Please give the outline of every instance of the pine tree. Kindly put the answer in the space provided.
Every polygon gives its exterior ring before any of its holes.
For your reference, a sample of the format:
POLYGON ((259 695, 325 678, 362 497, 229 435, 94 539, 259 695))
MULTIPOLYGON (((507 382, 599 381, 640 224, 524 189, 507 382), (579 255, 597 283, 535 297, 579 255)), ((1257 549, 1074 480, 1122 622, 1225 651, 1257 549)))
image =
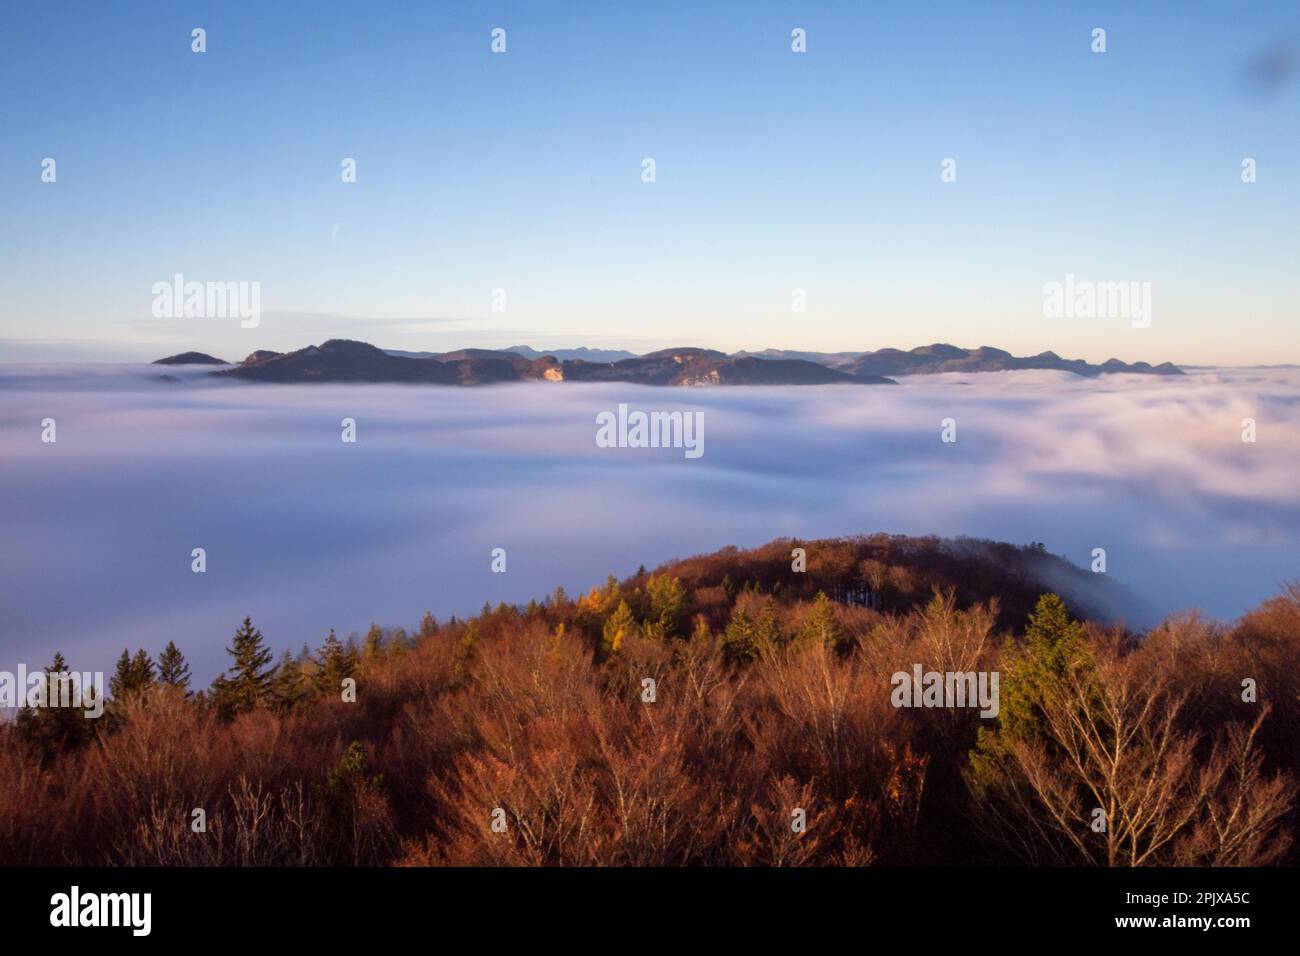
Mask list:
POLYGON ((1086 670, 1093 665, 1083 625, 1070 619, 1068 609, 1058 595, 1048 593, 1041 596, 1030 616, 1023 644, 1008 643, 1001 656, 1000 710, 995 726, 980 726, 970 758, 976 792, 984 793, 1022 777, 1010 755, 1014 742, 1036 741, 1050 752, 1059 753, 1059 747, 1049 742, 1043 731, 1044 719, 1042 707, 1056 684, 1072 671, 1086 670))
POLYGON ((800 633, 800 639, 813 643, 823 643, 833 648, 838 648, 845 637, 832 603, 824 592, 819 591, 814 600, 812 609, 800 633))
POLYGON ((467 657, 472 656, 476 651, 481 639, 479 623, 478 619, 471 619, 465 627, 461 638, 460 645, 462 650, 467 657))
POLYGON ((426 612, 422 618, 419 631, 419 637, 424 638, 430 638, 437 634, 439 629, 438 623, 434 615, 430 612, 426 612))
POLYGON ((131 657, 128 649, 124 648, 116 664, 115 670, 109 680, 109 695, 116 700, 123 699, 130 689, 131 681, 131 657))
POLYGON ((781 630, 776 613, 775 600, 770 596, 765 599, 755 630, 755 637, 758 644, 765 651, 779 646, 785 643, 788 636, 781 630))
POLYGON ((132 658, 128 650, 124 649, 117 662, 115 670, 109 681, 109 694, 114 700, 123 701, 130 697, 140 695, 154 683, 154 664, 147 652, 140 648, 132 658))
POLYGON ((726 658, 733 663, 746 663, 758 658, 760 650, 753 623, 743 609, 738 608, 733 611, 724 634, 723 647, 726 658))
POLYGON ((1070 667, 1086 664, 1089 658, 1083 625, 1071 619, 1064 601, 1056 594, 1048 593, 1041 596, 1027 626, 1023 647, 1006 653, 1001 695, 1002 699, 999 730, 1008 737, 1034 736, 1039 718, 1039 703, 1049 691, 1051 683, 1065 675, 1070 667))
POLYGON ((272 652, 264 645, 262 633, 252 626, 251 618, 246 617, 234 637, 233 646, 226 650, 235 660, 227 672, 228 676, 219 677, 212 687, 213 697, 220 710, 227 716, 238 714, 263 706, 269 702, 273 673, 269 666, 272 660, 272 652))
POLYGON ((685 601, 685 589, 679 578, 661 575, 649 577, 646 588, 650 603, 647 633, 657 637, 667 638, 676 635, 676 619, 685 601))
POLYGON ((383 653, 383 637, 381 628, 376 624, 372 623, 364 639, 363 651, 364 657, 368 660, 375 660, 381 657, 383 653))
POLYGON ((609 575, 603 588, 597 589, 593 588, 591 593, 592 603, 597 614, 604 617, 617 608, 617 603, 623 598, 620 586, 617 580, 613 575, 609 575))
POLYGON ((343 680, 352 676, 356 668, 357 656, 354 648, 344 645, 337 637, 332 628, 318 653, 317 662, 320 668, 315 676, 316 689, 322 694, 336 696, 340 693, 343 680))
POLYGON ((183 654, 171 640, 158 657, 158 681, 165 686, 178 689, 184 693, 186 697, 190 696, 189 688, 191 677, 190 668, 183 654))
POLYGON ((601 654, 602 658, 607 658, 612 655, 619 652, 627 635, 631 633, 635 627, 635 619, 629 606, 625 600, 620 600, 618 605, 614 612, 605 622, 602 629, 601 654))
POLYGON ((14 729, 18 738, 34 746, 46 761, 60 752, 80 747, 92 739, 94 721, 86 719, 86 706, 78 706, 75 697, 68 699, 74 689, 81 688, 81 705, 88 705, 88 689, 80 686, 69 670, 61 653, 56 651, 50 666, 44 669, 41 704, 33 708, 27 702, 27 688, 22 688, 24 704, 16 716, 14 729))
POLYGON ((271 696, 276 706, 283 710, 290 709, 307 694, 307 680, 297 659, 296 660, 287 649, 283 654, 274 672, 270 689, 271 696))
POLYGON ((155 678, 155 666, 149 654, 143 648, 138 650, 131 663, 131 671, 132 689, 141 692, 146 690, 153 685, 155 678))

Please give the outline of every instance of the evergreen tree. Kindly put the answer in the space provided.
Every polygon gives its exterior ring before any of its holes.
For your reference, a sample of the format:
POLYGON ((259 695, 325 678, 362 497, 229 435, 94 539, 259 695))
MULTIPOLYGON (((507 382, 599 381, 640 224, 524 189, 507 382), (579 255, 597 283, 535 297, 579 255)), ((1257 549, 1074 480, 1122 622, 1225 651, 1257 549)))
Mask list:
POLYGON ((735 601, 736 594, 736 587, 730 575, 726 574, 721 583, 726 599, 729 604, 735 601))
POLYGON ((1041 596, 1027 626, 1023 646, 1008 651, 1004 658, 999 729, 1009 737, 1033 736, 1039 719, 1039 705, 1053 682, 1064 676, 1069 668, 1087 664, 1088 654, 1083 624, 1072 620, 1063 600, 1053 592, 1041 596))
POLYGON ((116 700, 122 699, 130 689, 132 674, 131 657, 128 649, 124 648, 118 660, 113 674, 109 679, 109 695, 116 700))
POLYGON ((158 658, 158 681, 166 686, 178 689, 188 697, 191 677, 190 668, 183 654, 177 647, 173 641, 170 640, 158 658))
POLYGON ((319 668, 315 677, 316 690, 324 695, 336 696, 341 692, 342 680, 352 676, 356 668, 357 656, 354 648, 344 645, 337 637, 333 628, 318 652, 317 661, 319 668))
POLYGON ((273 672, 271 668, 272 652, 264 645, 262 633, 254 627, 247 616, 235 635, 232 647, 226 648, 235 660, 225 676, 219 677, 212 687, 213 698, 220 710, 227 716, 238 714, 263 706, 269 702, 273 672))
POLYGON ((276 706, 284 710, 290 709, 307 694, 307 681, 299 661, 287 650, 283 654, 274 672, 270 689, 270 694, 276 706))
POLYGON ((424 638, 430 638, 437 634, 439 629, 438 623, 434 615, 430 612, 426 612, 422 618, 419 631, 419 637, 424 638))
POLYGON ((383 639, 381 627, 372 623, 364 639, 363 650, 364 657, 368 660, 375 660, 381 657, 383 653, 383 639))
POLYGON ((132 660, 131 668, 132 690, 143 691, 152 686, 155 680, 155 665, 150 655, 143 649, 139 649, 132 660))
POLYGON ((109 694, 114 700, 122 701, 132 696, 140 695, 154 683, 154 664, 147 652, 140 648, 132 658, 128 650, 124 649, 117 662, 115 670, 109 681, 109 694))
POLYGON ((94 721, 87 719, 85 711, 89 708, 88 689, 80 686, 75 675, 70 672, 61 653, 56 652, 50 666, 43 670, 40 706, 33 707, 28 703, 27 688, 19 688, 25 702, 16 716, 14 730, 19 739, 33 745, 42 756, 42 760, 48 760, 59 752, 80 747, 92 738, 94 721), (82 691, 80 702, 75 698, 74 689, 82 691))
POLYGON ((756 636, 754 624, 743 609, 738 608, 733 611, 724 634, 723 647, 726 658, 733 663, 747 663, 759 657, 760 648, 756 636))
POLYGON ((781 629, 778 621, 774 599, 770 596, 765 599, 755 630, 755 637, 758 644, 764 651, 780 646, 786 642, 787 637, 781 629))
POLYGON ((474 653, 480 642, 481 638, 478 619, 471 619, 465 627, 460 642, 461 647, 467 657, 474 653))
POLYGON ((606 583, 599 593, 598 606, 599 613, 603 615, 616 608, 618 602, 622 600, 621 588, 617 579, 612 575, 608 575, 606 583))
POLYGON ((675 636, 677 617, 685 601, 685 589, 679 578, 662 575, 649 577, 646 587, 649 603, 649 617, 646 628, 647 634, 657 637, 666 638, 675 636))
POLYGON ((635 619, 629 606, 625 600, 620 600, 618 605, 614 612, 605 622, 602 629, 601 653, 602 659, 619 652, 627 635, 631 633, 635 626, 635 619))
POLYGON ((822 643, 837 649, 845 638, 833 604, 824 592, 819 591, 814 600, 812 609, 800 633, 801 640, 818 643, 822 643))
POLYGON ((1059 746, 1049 742, 1042 729, 1044 720, 1042 707, 1056 684, 1073 671, 1085 671, 1094 666, 1083 626, 1071 619, 1064 603, 1056 594, 1041 595, 1030 618, 1022 645, 1009 642, 1001 657, 1000 711, 995 726, 979 726, 975 747, 970 752, 973 787, 976 793, 987 795, 1000 787, 1015 786, 1024 778, 1011 756, 1012 742, 1036 742, 1051 752, 1059 754, 1059 746))

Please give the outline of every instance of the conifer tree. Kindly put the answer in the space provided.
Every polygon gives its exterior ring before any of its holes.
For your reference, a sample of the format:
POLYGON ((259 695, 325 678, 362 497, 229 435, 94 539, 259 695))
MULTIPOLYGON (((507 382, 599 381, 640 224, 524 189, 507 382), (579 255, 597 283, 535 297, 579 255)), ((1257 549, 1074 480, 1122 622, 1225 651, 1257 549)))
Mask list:
POLYGON ((1052 682, 1064 676, 1071 667, 1087 665, 1088 655, 1083 625, 1071 619, 1064 601, 1053 592, 1041 596, 1026 628, 1024 645, 1020 648, 1009 650, 1004 658, 999 731, 1007 737, 1028 737, 1034 735, 1039 718, 1039 705, 1052 682))
POLYGON ((647 594, 649 598, 649 618, 647 622, 647 633, 656 637, 666 638, 676 636, 676 619, 685 601, 685 589, 680 579, 666 575, 650 576, 646 586, 647 594))
POLYGON ((344 645, 337 637, 332 628, 317 655, 319 669, 314 677, 317 691, 326 695, 338 695, 341 689, 342 681, 352 676, 356 668, 357 656, 354 648, 344 645))
POLYGON ((191 676, 190 668, 183 654, 177 647, 173 641, 169 641, 158 658, 158 681, 165 686, 175 688, 183 692, 188 698, 191 676))
POLYGON ((155 665, 151 657, 142 647, 132 659, 131 668, 132 690, 143 691, 149 688, 155 681, 155 665))
POLYGON ((786 643, 787 637, 781 629, 777 618, 774 598, 768 596, 765 600, 755 628, 755 638, 760 648, 766 651, 786 643))
POLYGON ((383 637, 381 628, 376 624, 372 623, 364 639, 363 650, 364 657, 368 660, 375 660, 383 655, 383 637))
POLYGON ((432 637, 438 633, 439 626, 435 616, 430 612, 426 612, 422 618, 419 631, 419 637, 424 638, 428 638, 432 637))
POLYGON ((264 645, 262 633, 254 627, 247 616, 235 635, 232 647, 226 648, 235 660, 224 676, 218 678, 212 687, 213 698, 220 710, 227 716, 238 714, 266 705, 269 701, 273 672, 271 668, 272 652, 264 645))
POLYGON ((970 751, 971 780, 974 791, 985 797, 1005 787, 1015 787, 1024 781, 1024 774, 1013 755, 1017 746, 1039 747, 1046 752, 1060 755, 1060 747, 1045 730, 1047 721, 1043 708, 1069 674, 1087 670, 1094 665, 1083 625, 1071 619, 1064 602, 1057 594, 1047 593, 1040 597, 1031 615, 1021 644, 1009 641, 1000 658, 1001 683, 999 716, 994 726, 979 726, 975 747, 970 751))
POLYGON ((128 649, 124 648, 118 660, 113 674, 109 679, 109 695, 116 700, 120 700, 125 696, 131 686, 131 657, 128 649))
POLYGON ((33 745, 45 760, 62 751, 80 747, 92 739, 94 721, 86 719, 84 707, 75 706, 78 701, 66 699, 78 687, 82 693, 81 704, 87 704, 87 689, 79 685, 69 670, 62 654, 56 651, 51 664, 44 669, 41 705, 33 708, 27 701, 27 688, 21 688, 24 703, 16 716, 14 730, 19 739, 33 745))
POLYGON ((113 699, 121 701, 144 692, 154 683, 154 664, 147 652, 143 649, 139 649, 133 658, 125 648, 117 662, 115 670, 109 681, 109 694, 113 699))
POLYGON ((724 653, 728 660, 734 663, 747 663, 757 658, 760 650, 753 623, 743 609, 738 608, 733 611, 724 634, 723 643, 724 653))
POLYGON ((800 638, 809 642, 822 643, 836 649, 845 638, 832 602, 823 591, 819 591, 814 600, 812 609, 800 633, 800 638))
POLYGON ((603 659, 619 652, 627 635, 631 633, 635 626, 635 619, 629 606, 625 600, 620 600, 618 605, 614 612, 605 622, 602 629, 601 654, 603 659))
POLYGON ((276 706, 283 710, 290 709, 307 694, 307 681, 299 661, 286 649, 275 669, 270 688, 270 694, 276 706))
POLYGON ((598 608, 600 613, 604 614, 616 608, 617 603, 622 599, 621 589, 618 580, 612 575, 608 575, 606 583, 599 593, 599 601, 598 608))

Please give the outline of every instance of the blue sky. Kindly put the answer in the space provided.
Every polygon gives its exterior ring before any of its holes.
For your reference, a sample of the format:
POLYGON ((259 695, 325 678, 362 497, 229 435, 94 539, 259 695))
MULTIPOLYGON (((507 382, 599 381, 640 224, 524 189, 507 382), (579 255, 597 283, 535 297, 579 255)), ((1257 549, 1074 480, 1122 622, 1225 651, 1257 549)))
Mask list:
POLYGON ((1239 363, 1300 362, 1300 75, 1300 4, 816 3, 8 3, 0 20, 0 360, 145 359, 192 347, 235 359, 258 348, 290 348, 341 335, 408 350, 503 345, 864 349, 944 341, 1099 359, 1239 363), (193 281, 259 281, 264 318, 255 330, 233 318, 153 319, 151 286, 180 272, 193 281), (1151 282, 1152 323, 1141 330, 1124 318, 1045 318, 1041 287, 1070 273, 1087 280, 1151 282), (1292 68, 1271 84, 1246 81, 1252 65, 1290 50, 1292 68), (490 53, 491 28, 506 28, 508 53, 490 53), (806 28, 808 53, 790 52, 791 28, 806 28), (207 53, 191 53, 190 30, 207 29, 207 53), (342 158, 357 159, 358 182, 340 182, 342 158), (1258 161, 1258 182, 1241 183, 1242 158, 1258 161), (42 158, 56 158, 57 183, 40 181, 42 158), (1107 29, 1107 53, 1091 53, 1090 32, 1107 29), (957 182, 940 182, 940 162, 956 159, 957 182), (641 182, 642 158, 655 158, 657 182, 641 182), (506 289, 506 312, 491 312, 491 289, 506 289), (806 290, 807 312, 790 311, 794 288, 806 290))

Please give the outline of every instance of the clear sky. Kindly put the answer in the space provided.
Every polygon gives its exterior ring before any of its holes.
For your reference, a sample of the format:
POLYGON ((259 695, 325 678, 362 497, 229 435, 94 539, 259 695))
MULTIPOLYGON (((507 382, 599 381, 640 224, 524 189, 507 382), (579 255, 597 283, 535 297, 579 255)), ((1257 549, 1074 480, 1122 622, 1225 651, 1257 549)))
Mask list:
POLYGON ((345 336, 404 350, 513 345, 857 350, 945 341, 1088 358, 1213 363, 1300 362, 1300 3, 1225 3, 575 3, 5 2, 0 7, 0 360, 147 359, 192 347, 230 358, 345 336), (179 272, 189 280, 260 282, 262 324, 242 330, 236 318, 154 319, 152 285, 179 272), (1138 330, 1126 318, 1046 318, 1042 288, 1070 272, 1082 280, 1151 282, 1151 327, 1138 330), (506 54, 489 51, 493 27, 506 29, 506 54), (207 53, 191 52, 192 28, 207 30, 207 53), (807 53, 790 51, 794 27, 807 30, 807 53), (1106 28, 1106 53, 1091 52, 1092 28, 1106 28), (1243 158, 1256 159, 1258 182, 1241 182, 1243 158), (57 160, 57 182, 41 182, 43 158, 57 160), (355 158, 357 183, 341 182, 340 163, 355 158), (941 161, 956 159, 956 182, 940 182, 941 161), (657 182, 641 182, 644 157, 655 159, 657 182), (791 312, 794 288, 806 291, 807 312, 791 312), (492 312, 492 289, 506 290, 506 312, 492 312))

